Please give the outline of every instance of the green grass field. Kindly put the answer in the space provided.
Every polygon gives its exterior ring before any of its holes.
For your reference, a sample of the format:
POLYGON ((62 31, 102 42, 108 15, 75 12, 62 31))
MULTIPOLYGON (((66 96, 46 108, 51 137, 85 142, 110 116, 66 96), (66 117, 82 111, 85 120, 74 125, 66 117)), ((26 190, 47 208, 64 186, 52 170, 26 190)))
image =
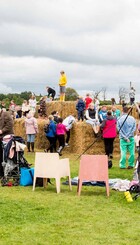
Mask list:
MULTIPOLYGON (((61 193, 56 195, 55 183, 53 179, 52 181, 55 185, 50 185, 45 189, 37 187, 33 193, 32 186, 26 187, 0 187, 0 244, 4 245, 6 244, 15 245, 19 244, 58 245, 88 245, 92 244, 119 245, 126 245, 124 244, 136 245, 140 243, 140 217, 139 213, 140 207, 140 198, 129 204, 124 197, 124 193, 112 190, 110 190, 110 197, 107 199, 105 188, 103 187, 83 187, 82 192, 80 197, 77 196, 77 189, 74 185, 72 191, 69 191, 69 186, 61 185, 61 193)), ((133 170, 120 170, 118 166, 119 159, 117 156, 117 159, 113 160, 113 168, 109 170, 109 178, 132 179, 133 170)), ((79 163, 76 155, 70 154, 71 174, 72 178, 78 175, 79 163)), ((29 162, 34 163, 34 153, 29 153, 24 155, 29 162)), ((64 154, 63 157, 68 156, 64 154)), ((66 180, 63 178, 62 182, 66 180)))

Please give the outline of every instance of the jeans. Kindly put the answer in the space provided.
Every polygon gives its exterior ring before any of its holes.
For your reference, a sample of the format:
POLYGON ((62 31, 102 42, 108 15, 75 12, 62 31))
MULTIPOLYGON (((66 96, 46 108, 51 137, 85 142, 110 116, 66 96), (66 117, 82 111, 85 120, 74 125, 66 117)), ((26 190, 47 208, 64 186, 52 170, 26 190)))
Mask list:
POLYGON ((30 143, 35 141, 35 134, 27 134, 27 142, 31 142, 30 143))
POLYGON ((120 164, 120 168, 126 168, 126 156, 127 152, 129 152, 128 165, 129 166, 134 167, 135 155, 135 144, 134 137, 130 137, 132 138, 129 138, 130 142, 125 141, 124 139, 120 139, 120 145, 121 155, 120 164))

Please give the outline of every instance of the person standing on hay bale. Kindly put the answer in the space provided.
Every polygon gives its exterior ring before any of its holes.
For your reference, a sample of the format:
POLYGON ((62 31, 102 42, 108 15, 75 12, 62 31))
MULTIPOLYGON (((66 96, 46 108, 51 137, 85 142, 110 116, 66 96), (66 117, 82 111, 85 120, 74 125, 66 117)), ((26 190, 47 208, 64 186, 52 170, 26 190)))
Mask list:
POLYGON ((48 99, 51 95, 53 101, 56 94, 56 91, 50 87, 48 86, 47 85, 46 89, 48 93, 48 95, 47 93, 48 99))
POLYGON ((59 80, 60 94, 60 101, 65 101, 66 86, 67 82, 67 78, 64 71, 61 71, 60 73, 61 75, 59 80))
POLYGON ((93 98, 91 98, 89 93, 87 93, 85 99, 85 109, 88 109, 90 102, 91 104, 93 100, 91 99, 93 98))
POLYGON ((78 121, 80 121, 80 118, 83 122, 84 118, 85 104, 85 102, 83 101, 83 97, 81 96, 80 95, 76 105, 76 109, 78 113, 78 121))
POLYGON ((133 105, 135 100, 135 90, 132 86, 130 89, 129 95, 130 99, 130 105, 133 105))
POLYGON ((30 109, 30 112, 31 110, 34 114, 36 111, 36 105, 37 103, 36 98, 34 94, 32 94, 31 93, 30 98, 28 101, 30 109))

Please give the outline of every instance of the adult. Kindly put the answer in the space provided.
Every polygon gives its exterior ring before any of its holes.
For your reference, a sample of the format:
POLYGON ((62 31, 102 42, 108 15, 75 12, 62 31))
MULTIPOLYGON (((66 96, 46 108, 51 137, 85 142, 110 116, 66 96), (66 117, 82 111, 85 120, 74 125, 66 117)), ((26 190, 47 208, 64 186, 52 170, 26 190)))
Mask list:
POLYGON ((28 152, 30 152, 30 145, 33 153, 34 151, 34 147, 35 137, 38 132, 38 125, 37 120, 34 116, 34 113, 30 111, 26 116, 25 122, 25 126, 27 139, 27 144, 28 152))
POLYGON ((105 151, 106 155, 110 158, 113 158, 113 149, 114 141, 116 137, 117 133, 116 126, 116 117, 115 119, 112 115, 112 113, 113 112, 109 111, 107 113, 107 118, 103 120, 103 121, 100 127, 102 131, 102 136, 104 140, 105 151))
POLYGON ((76 118, 74 116, 70 115, 64 119, 62 123, 63 124, 65 125, 67 131, 66 132, 66 137, 65 146, 67 146, 68 148, 69 144, 70 136, 70 131, 73 126, 73 125, 76 121, 76 118))
POLYGON ((90 124, 92 127, 96 138, 98 135, 99 129, 100 129, 99 125, 98 112, 97 112, 93 103, 91 103, 90 105, 89 103, 89 108, 87 109, 85 114, 86 118, 86 123, 90 124))
POLYGON ((1 108, 0 110, 0 177, 2 177, 4 173, 3 172, 2 161, 3 163, 3 153, 2 140, 4 136, 10 134, 10 135, 14 134, 13 127, 13 121, 11 116, 9 112, 5 111, 4 112, 1 108))
POLYGON ((128 108, 129 107, 125 107, 127 106, 123 107, 123 112, 120 118, 118 118, 117 123, 117 127, 119 132, 120 144, 121 157, 120 162, 120 167, 121 169, 125 169, 126 167, 126 155, 128 151, 130 155, 128 159, 128 169, 132 169, 134 167, 135 155, 135 148, 134 133, 136 129, 136 121, 133 116, 129 115, 128 108))
POLYGON ((135 90, 132 86, 130 89, 129 95, 130 99, 130 105, 134 104, 135 98, 135 90))
POLYGON ((91 98, 89 93, 87 93, 85 99, 85 109, 88 109, 90 102, 91 104, 93 100, 91 99, 93 98, 91 98))
POLYGON ((60 94, 60 101, 65 101, 66 86, 67 82, 67 78, 64 71, 61 71, 60 74, 61 75, 59 80, 60 94))
POLYGON ((48 86, 47 85, 46 89, 48 93, 48 95, 47 93, 48 99, 51 95, 53 101, 56 94, 56 91, 52 88, 48 86))

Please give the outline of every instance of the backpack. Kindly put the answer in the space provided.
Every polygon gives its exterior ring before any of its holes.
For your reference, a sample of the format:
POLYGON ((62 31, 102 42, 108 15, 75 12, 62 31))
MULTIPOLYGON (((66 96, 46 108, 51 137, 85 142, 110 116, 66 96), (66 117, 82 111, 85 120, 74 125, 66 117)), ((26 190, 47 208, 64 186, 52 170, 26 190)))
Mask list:
POLYGON ((47 133, 48 133, 50 129, 50 125, 49 124, 45 124, 44 127, 44 132, 47 133))

